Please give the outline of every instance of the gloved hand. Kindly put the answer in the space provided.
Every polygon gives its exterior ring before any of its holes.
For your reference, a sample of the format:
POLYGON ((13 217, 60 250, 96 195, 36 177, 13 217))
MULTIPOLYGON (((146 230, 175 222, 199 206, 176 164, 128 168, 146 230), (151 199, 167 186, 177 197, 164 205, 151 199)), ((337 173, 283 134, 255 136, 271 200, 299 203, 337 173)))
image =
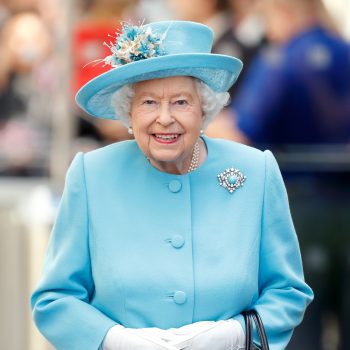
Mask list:
POLYGON ((157 337, 151 337, 144 334, 138 330, 124 327, 120 325, 115 325, 108 331, 106 335, 102 344, 102 350, 177 350, 177 348, 167 343, 161 339, 157 337))
POLYGON ((157 328, 150 328, 130 329, 130 332, 149 339, 153 339, 155 341, 160 340, 165 342, 169 348, 179 350, 185 349, 191 343, 193 338, 199 334, 207 331, 215 326, 217 322, 211 321, 202 321, 191 324, 189 324, 179 328, 172 328, 165 330, 157 328))
POLYGON ((125 328, 120 325, 116 325, 109 330, 104 340, 101 350, 183 350, 235 350, 244 349, 245 341, 245 336, 241 326, 238 321, 230 319, 222 321, 201 321, 178 328, 173 328, 165 330, 157 328, 141 328, 137 329, 129 328, 125 328))
MULTIPOLYGON (((245 335, 241 326, 239 322, 235 320, 230 319, 228 320, 215 321, 213 327, 198 334, 192 337, 192 339, 187 346, 182 349, 187 350, 241 350, 245 350, 245 335)), ((188 325, 186 327, 190 327, 193 325, 188 325)))
POLYGON ((172 346, 179 350, 234 350, 245 349, 245 335, 239 322, 235 320, 229 319, 230 320, 218 321, 202 321, 186 325, 179 328, 173 328, 165 330, 154 328, 131 329, 131 331, 142 336, 152 338, 155 340, 160 339, 166 343, 168 347, 172 346))

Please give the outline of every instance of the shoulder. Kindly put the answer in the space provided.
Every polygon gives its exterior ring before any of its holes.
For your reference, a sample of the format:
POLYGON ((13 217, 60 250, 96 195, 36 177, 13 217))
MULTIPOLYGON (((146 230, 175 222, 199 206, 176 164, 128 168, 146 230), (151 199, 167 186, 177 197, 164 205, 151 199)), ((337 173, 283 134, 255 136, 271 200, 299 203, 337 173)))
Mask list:
POLYGON ((253 147, 235 142, 221 139, 204 138, 208 146, 209 153, 213 152, 209 157, 214 160, 215 168, 225 169, 232 167, 248 172, 251 174, 259 174, 263 178, 264 176, 266 164, 270 162, 270 158, 274 158, 272 154, 269 150, 263 151, 253 147))
POLYGON ((247 200, 253 196, 258 200, 258 198, 263 198, 267 188, 274 187, 280 193, 285 193, 284 184, 283 179, 276 160, 272 152, 268 150, 262 151, 253 147, 234 142, 218 139, 205 139, 208 141, 209 157, 211 166, 209 170, 213 173, 207 174, 211 176, 215 174, 220 176, 224 173, 233 169, 238 171, 247 179, 244 184, 245 190, 244 192, 247 196, 247 200), (213 154, 210 156, 210 151, 213 154))
POLYGON ((100 168, 107 169, 114 166, 119 163, 123 163, 129 161, 133 158, 138 154, 138 148, 134 140, 129 140, 116 143, 88 152, 84 154, 84 162, 85 168, 90 169, 96 169, 100 168))
POLYGON ((333 60, 339 60, 339 58, 345 59, 348 65, 349 44, 339 36, 320 26, 316 26, 302 33, 288 45, 288 59, 287 66, 295 67, 304 72, 304 67, 315 70, 324 70, 330 67, 333 60))
POLYGON ((249 162, 253 162, 259 159, 264 159, 264 152, 254 147, 231 141, 223 139, 215 139, 206 137, 205 140, 208 145, 209 151, 212 151, 224 159, 228 158, 245 159, 249 162))
POLYGON ((102 158, 108 156, 112 155, 114 156, 120 154, 124 154, 124 153, 132 150, 136 144, 137 143, 133 140, 128 140, 124 141, 113 143, 103 147, 90 151, 84 154, 89 158, 102 157, 102 158))
POLYGON ((258 173, 265 173, 266 170, 273 169, 279 173, 280 173, 278 164, 273 154, 270 150, 266 150, 262 151, 254 147, 222 139, 214 139, 206 137, 205 140, 209 148, 209 152, 213 152, 212 158, 216 159, 216 163, 219 163, 221 167, 230 164, 258 173))

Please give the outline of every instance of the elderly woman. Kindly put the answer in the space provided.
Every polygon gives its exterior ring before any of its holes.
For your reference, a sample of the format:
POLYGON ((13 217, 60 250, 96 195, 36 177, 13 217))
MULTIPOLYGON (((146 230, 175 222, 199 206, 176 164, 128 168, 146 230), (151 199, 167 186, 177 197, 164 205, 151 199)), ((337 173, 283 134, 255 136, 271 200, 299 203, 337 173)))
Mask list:
MULTIPOLYGON (((111 46, 112 54, 103 60, 115 67, 91 81, 80 90, 77 96, 78 104, 89 113, 97 117, 123 120, 136 140, 118 143, 84 154, 78 153, 70 167, 57 219, 53 229, 42 278, 32 298, 35 322, 42 333, 59 350, 159 350, 163 349, 210 350, 245 349, 245 328, 242 311, 254 308, 262 317, 271 349, 285 349, 294 329, 301 321, 306 307, 312 298, 312 291, 304 282, 299 247, 289 211, 287 195, 276 161, 270 151, 262 152, 247 146, 223 140, 213 140, 202 135, 206 126, 227 102, 229 97, 227 91, 237 78, 241 69, 241 62, 231 57, 211 54, 212 32, 208 27, 197 23, 172 21, 154 23, 138 27, 124 26, 123 31, 111 46)), ((256 331, 253 339, 258 343, 256 331)))

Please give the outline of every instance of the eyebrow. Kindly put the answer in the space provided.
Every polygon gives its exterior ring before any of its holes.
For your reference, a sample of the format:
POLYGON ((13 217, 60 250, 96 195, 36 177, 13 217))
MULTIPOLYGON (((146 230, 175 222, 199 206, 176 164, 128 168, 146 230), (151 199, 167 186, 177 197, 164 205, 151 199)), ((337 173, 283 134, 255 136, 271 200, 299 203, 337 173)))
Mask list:
POLYGON ((178 93, 172 96, 173 98, 175 97, 184 96, 188 97, 193 98, 193 95, 191 93, 187 92, 181 92, 179 93, 178 93))
MULTIPOLYGON (((192 94, 189 92, 183 91, 181 92, 180 92, 170 96, 171 98, 175 98, 180 96, 184 96, 188 97, 193 98, 192 94)), ((136 97, 141 98, 148 96, 158 98, 160 97, 156 94, 151 92, 144 91, 146 92, 142 92, 139 96, 136 97)))
POLYGON ((147 96, 155 97, 159 97, 155 94, 150 92, 145 91, 147 92, 144 92, 138 95, 137 97, 139 98, 147 96))

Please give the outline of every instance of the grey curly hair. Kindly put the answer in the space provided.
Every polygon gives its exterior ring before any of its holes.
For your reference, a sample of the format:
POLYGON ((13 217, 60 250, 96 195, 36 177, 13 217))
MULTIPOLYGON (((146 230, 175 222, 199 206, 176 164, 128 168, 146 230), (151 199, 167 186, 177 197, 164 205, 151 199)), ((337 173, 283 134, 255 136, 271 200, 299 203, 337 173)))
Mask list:
MULTIPOLYGON (((230 97, 229 92, 216 92, 212 90, 209 86, 202 81, 195 78, 196 87, 200 96, 201 101, 204 120, 203 129, 205 130, 208 125, 221 110, 228 104, 230 97)), ((134 90, 132 84, 127 84, 115 92, 112 96, 111 100, 111 104, 117 113, 121 121, 127 128, 130 124, 130 118, 131 102, 134 95, 134 90)))

